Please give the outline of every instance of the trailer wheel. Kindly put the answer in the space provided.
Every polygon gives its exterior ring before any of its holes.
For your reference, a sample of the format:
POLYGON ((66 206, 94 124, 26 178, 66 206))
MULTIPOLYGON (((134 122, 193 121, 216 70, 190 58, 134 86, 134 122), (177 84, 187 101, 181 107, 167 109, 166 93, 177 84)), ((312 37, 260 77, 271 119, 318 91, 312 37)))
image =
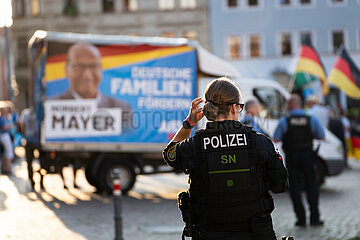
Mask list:
POLYGON ((85 168, 85 175, 86 179, 90 185, 95 186, 93 187, 99 188, 99 185, 97 184, 95 176, 94 177, 92 173, 93 169, 93 164, 89 163, 91 164, 88 164, 85 168))
POLYGON ((112 194, 113 190, 113 186, 112 173, 117 168, 120 172, 120 183, 123 195, 124 194, 125 194, 130 190, 131 190, 134 185, 136 178, 136 174, 134 168, 134 166, 127 160, 114 159, 112 160, 108 160, 104 161, 104 164, 100 171, 99 178, 101 189, 106 191, 107 193, 112 194))

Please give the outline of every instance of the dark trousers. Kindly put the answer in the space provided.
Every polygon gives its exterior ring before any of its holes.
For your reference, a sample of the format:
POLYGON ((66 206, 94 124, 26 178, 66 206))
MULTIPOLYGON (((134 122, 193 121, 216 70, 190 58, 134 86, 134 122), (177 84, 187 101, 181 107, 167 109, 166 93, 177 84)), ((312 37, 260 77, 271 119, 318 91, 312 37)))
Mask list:
POLYGON ((206 231, 205 236, 200 236, 196 235, 191 239, 194 240, 240 240, 238 239, 245 240, 253 240, 251 233, 243 232, 245 233, 237 232, 207 232, 206 231))
POLYGON ((276 240, 275 231, 274 233, 271 215, 271 211, 265 211, 256 214, 248 220, 249 228, 247 232, 205 232, 199 235, 196 231, 194 234, 193 240, 276 240))
POLYGON ((33 169, 32 164, 33 160, 34 156, 33 158, 34 145, 30 143, 27 143, 25 147, 26 155, 27 166, 28 172, 28 177, 32 187, 34 188, 35 182, 34 184, 33 173, 33 169))
POLYGON ((289 175, 290 192, 290 196, 292 200, 293 205, 298 221, 302 222, 306 222, 306 215, 304 207, 302 200, 301 193, 302 189, 301 176, 302 175, 304 180, 305 188, 307 199, 310 209, 310 220, 315 221, 319 220, 319 211, 318 207, 319 197, 319 190, 317 182, 316 169, 316 161, 313 155, 313 153, 308 151, 309 152, 291 152, 286 154, 286 163, 289 175))

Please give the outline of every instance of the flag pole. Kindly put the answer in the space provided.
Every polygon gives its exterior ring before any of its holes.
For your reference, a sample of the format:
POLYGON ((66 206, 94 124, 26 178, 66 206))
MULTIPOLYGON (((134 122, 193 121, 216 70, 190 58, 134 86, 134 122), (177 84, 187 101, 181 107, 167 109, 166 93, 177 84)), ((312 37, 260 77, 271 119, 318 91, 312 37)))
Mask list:
POLYGON ((296 73, 292 74, 292 75, 289 82, 288 88, 288 92, 291 93, 292 93, 295 83, 296 77, 296 73))
POLYGON ((297 67, 299 59, 299 51, 293 58, 290 64, 290 73, 292 72, 291 78, 290 78, 288 86, 288 92, 291 93, 292 93, 295 84, 297 69, 297 67))

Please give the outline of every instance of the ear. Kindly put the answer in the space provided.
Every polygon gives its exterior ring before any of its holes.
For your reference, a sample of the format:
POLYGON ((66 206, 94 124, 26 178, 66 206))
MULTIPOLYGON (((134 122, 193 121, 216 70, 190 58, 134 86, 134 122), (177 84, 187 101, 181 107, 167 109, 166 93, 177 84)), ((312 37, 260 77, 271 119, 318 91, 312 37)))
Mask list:
POLYGON ((234 104, 233 103, 230 107, 230 113, 235 114, 236 112, 236 105, 234 104))

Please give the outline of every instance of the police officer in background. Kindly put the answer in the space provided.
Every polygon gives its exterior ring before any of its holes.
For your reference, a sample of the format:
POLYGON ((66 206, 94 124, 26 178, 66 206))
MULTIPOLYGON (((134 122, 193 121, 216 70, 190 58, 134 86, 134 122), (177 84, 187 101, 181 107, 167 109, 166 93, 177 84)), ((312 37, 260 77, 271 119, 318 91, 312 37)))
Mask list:
POLYGON ((255 120, 255 116, 256 118, 259 114, 259 108, 258 103, 254 100, 248 100, 245 104, 245 109, 246 113, 244 117, 241 121, 243 124, 251 126, 253 129, 254 130, 267 136, 269 135, 259 126, 255 120))
POLYGON ((246 126, 238 122, 239 114, 243 109, 240 90, 228 79, 224 77, 212 81, 205 90, 205 103, 202 109, 198 106, 204 101, 201 97, 193 100, 188 117, 163 152, 163 156, 168 165, 189 175, 190 187, 189 191, 191 207, 191 215, 192 239, 201 240, 221 239, 225 240, 242 239, 253 239, 272 240, 276 239, 272 223, 271 213, 274 208, 273 200, 269 192, 279 193, 285 191, 287 187, 287 172, 283 164, 281 156, 276 152, 270 139, 246 126), (204 115, 209 121, 205 129, 197 132, 194 136, 190 137, 192 129, 195 125, 204 115))
POLYGON ((302 108, 302 104, 300 96, 296 94, 293 94, 290 99, 288 104, 289 116, 281 118, 274 134, 274 141, 277 142, 282 140, 286 158, 286 165, 289 173, 290 195, 297 218, 296 226, 305 227, 306 225, 306 215, 301 196, 301 185, 300 176, 303 174, 308 203, 310 207, 310 225, 315 226, 321 226, 324 222, 320 220, 320 215, 318 206, 319 198, 319 190, 316 177, 316 159, 313 150, 313 139, 324 139, 325 134, 322 126, 316 118, 305 114, 302 108))

